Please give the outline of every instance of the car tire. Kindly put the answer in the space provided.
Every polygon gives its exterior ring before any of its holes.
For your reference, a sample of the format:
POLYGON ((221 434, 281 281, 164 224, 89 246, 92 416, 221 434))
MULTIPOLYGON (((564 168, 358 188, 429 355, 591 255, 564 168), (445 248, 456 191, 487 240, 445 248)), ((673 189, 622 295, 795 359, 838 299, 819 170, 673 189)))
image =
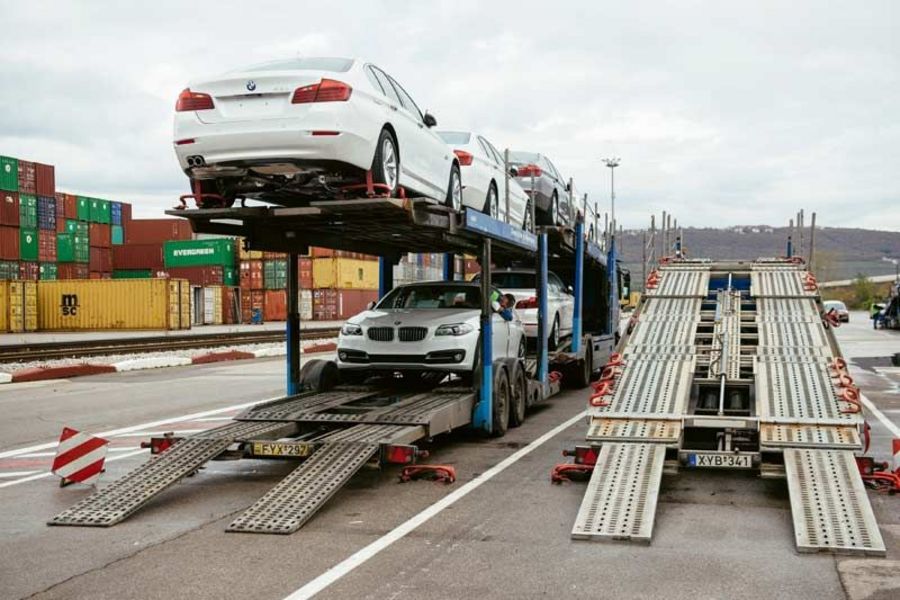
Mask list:
POLYGON ((560 323, 559 314, 557 313, 554 317, 553 325, 550 331, 548 338, 548 348, 551 350, 555 350, 558 348, 560 340, 560 323))
POLYGON ((509 426, 510 408, 510 384, 507 371, 504 367, 502 362, 498 361, 494 365, 492 405, 492 428, 491 435, 494 437, 503 437, 507 431, 509 426))
POLYGON ((509 427, 517 427, 524 423, 526 417, 527 395, 527 385, 524 368, 520 360, 510 359, 508 363, 510 376, 510 396, 509 419, 509 427))
POLYGON ((485 204, 482 210, 483 213, 495 219, 499 219, 499 195, 495 183, 492 181, 489 186, 485 201, 485 204))
POLYGON ((559 213, 558 208, 558 195, 556 191, 554 191, 546 211, 540 211, 540 215, 538 219, 539 224, 553 227, 557 226, 559 213))
POLYGON ((459 164, 453 163, 450 173, 447 192, 445 200, 445 205, 457 212, 462 212, 462 185, 459 164))
POLYGON ((396 140, 390 131, 386 128, 381 131, 377 144, 372 166, 372 173, 374 182, 380 184, 390 186, 389 196, 394 197, 399 189, 400 161, 399 151, 396 140))
POLYGON ((340 375, 336 364, 332 361, 317 359, 313 359, 302 366, 299 376, 299 387, 308 391, 321 392, 329 391, 338 383, 340 375))

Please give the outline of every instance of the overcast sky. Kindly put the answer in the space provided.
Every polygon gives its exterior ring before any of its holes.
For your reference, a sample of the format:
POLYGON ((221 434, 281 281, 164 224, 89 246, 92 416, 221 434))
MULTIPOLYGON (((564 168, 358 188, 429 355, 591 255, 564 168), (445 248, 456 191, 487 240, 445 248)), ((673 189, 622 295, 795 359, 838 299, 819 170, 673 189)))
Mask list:
POLYGON ((400 81, 420 105, 434 113, 442 127, 482 131, 496 146, 543 152, 593 200, 608 201, 609 175, 600 157, 615 155, 623 160, 616 174, 619 221, 626 227, 645 226, 651 212, 672 211, 683 225, 782 224, 801 207, 817 212, 823 225, 900 230, 900 3, 892 0, 855 2, 798 1, 548 2, 302 1, 282 2, 45 2, 4 2, 0 71, 0 153, 55 164, 59 189, 132 202, 138 217, 158 216, 188 189, 171 147, 172 114, 176 97, 190 79, 265 60, 298 55, 359 56, 375 62, 400 81))

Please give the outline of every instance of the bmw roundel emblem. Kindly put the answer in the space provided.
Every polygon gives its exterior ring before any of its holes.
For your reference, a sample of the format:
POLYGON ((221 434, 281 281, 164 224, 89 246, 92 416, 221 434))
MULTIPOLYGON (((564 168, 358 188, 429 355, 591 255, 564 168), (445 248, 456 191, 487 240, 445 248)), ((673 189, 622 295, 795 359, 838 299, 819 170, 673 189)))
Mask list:
POLYGON ((250 91, 254 91, 256 88, 256 84, 253 80, 249 80, 246 85, 246 88, 250 91))

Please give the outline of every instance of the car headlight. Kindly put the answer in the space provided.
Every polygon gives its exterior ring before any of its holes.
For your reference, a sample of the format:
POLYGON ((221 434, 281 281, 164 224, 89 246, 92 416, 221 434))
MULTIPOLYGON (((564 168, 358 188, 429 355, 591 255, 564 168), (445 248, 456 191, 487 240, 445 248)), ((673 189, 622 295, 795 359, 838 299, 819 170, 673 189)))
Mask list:
POLYGON ((474 331, 474 327, 466 323, 459 323, 455 324, 448 324, 439 326, 434 334, 437 336, 460 336, 465 335, 474 331))
POLYGON ((358 325, 350 323, 347 323, 342 326, 341 331, 341 335, 348 336, 361 336, 363 333, 362 327, 358 325))

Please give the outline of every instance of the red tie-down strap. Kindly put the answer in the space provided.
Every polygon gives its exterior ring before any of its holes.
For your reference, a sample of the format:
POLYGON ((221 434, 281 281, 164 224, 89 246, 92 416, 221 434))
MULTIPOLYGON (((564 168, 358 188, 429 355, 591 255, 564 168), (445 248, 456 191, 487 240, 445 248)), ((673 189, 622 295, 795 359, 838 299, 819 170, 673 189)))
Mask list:
POLYGON ((548 377, 549 381, 553 383, 560 382, 562 381, 563 376, 561 372, 557 371, 553 371, 549 373, 548 377))
POLYGON ((823 318, 827 325, 838 329, 841 325, 840 319, 835 309, 831 309, 823 314, 823 318))
POLYGON ((447 465, 410 465, 402 468, 399 476, 400 482, 407 482, 422 479, 450 484, 456 481, 456 473, 454 467, 447 465))
POLYGON ((612 381, 601 381, 594 384, 594 391, 590 397, 589 400, 590 405, 594 407, 602 407, 609 406, 609 402, 604 398, 613 394, 613 385, 612 381))
POLYGON ((555 484, 560 484, 571 481, 572 478, 585 479, 593 472, 595 465, 591 464, 581 464, 564 463, 555 465, 551 471, 551 482, 555 484))
POLYGON ((862 406, 860 402, 860 398, 859 389, 854 386, 844 388, 839 396, 839 401, 847 402, 850 406, 841 410, 841 413, 850 414, 860 413, 862 409, 862 406))

